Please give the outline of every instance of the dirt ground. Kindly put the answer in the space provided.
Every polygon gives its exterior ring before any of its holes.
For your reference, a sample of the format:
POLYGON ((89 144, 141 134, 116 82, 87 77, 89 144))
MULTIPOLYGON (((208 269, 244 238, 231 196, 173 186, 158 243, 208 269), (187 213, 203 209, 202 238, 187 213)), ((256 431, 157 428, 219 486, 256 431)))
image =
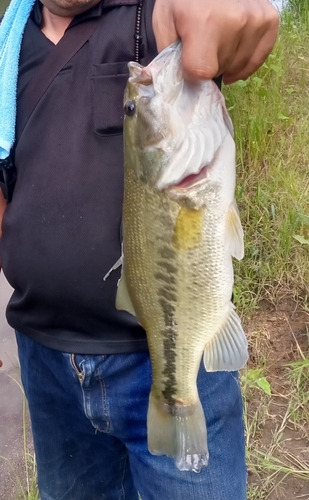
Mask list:
MULTIPOLYGON (((247 417, 246 422, 249 453, 248 457, 249 471, 249 500, 309 500, 309 439, 308 420, 303 418, 302 408, 299 409, 299 418, 295 420, 289 408, 289 404, 295 395, 295 391, 291 385, 286 364, 301 359, 301 352, 308 356, 308 335, 307 328, 309 317, 293 299, 283 296, 276 307, 264 300, 260 308, 245 325, 250 345, 250 355, 249 370, 263 367, 265 375, 271 387, 271 397, 256 388, 246 390, 247 417)), ((4 362, 0 372, 0 456, 0 500, 18 500, 18 477, 25 485, 25 467, 23 443, 22 394, 14 379, 19 380, 16 354, 11 331, 7 330, 4 318, 0 326, 0 358, 4 362)), ((32 452, 30 431, 27 425, 27 447, 31 457, 32 452)), ((0 281, 0 288, 6 286, 0 281)))
MULTIPOLYGON (((26 475, 25 470, 23 439, 24 428, 23 425, 23 393, 19 386, 20 380, 15 340, 14 332, 7 324, 5 316, 5 308, 12 290, 1 272, 0 277, 0 376, 0 449, 0 500, 17 500, 18 480, 23 481, 26 475)), ((26 427, 27 443, 27 448, 31 452, 31 435, 28 422, 26 427)))
MULTIPOLYGON (((308 360, 308 349, 309 343, 308 330, 309 316, 294 300, 287 296, 283 296, 276 307, 267 301, 263 301, 258 312, 247 322, 246 331, 249 339, 250 351, 249 369, 264 368, 264 373, 271 387, 271 397, 264 394, 260 389, 246 393, 248 418, 250 429, 248 434, 249 462, 249 482, 252 496, 248 497, 253 500, 294 500, 298 499, 309 500, 309 400, 308 396, 309 384, 299 390, 291 380, 287 364, 301 360, 304 354, 308 360)), ((309 374, 308 368, 305 375, 309 374)))

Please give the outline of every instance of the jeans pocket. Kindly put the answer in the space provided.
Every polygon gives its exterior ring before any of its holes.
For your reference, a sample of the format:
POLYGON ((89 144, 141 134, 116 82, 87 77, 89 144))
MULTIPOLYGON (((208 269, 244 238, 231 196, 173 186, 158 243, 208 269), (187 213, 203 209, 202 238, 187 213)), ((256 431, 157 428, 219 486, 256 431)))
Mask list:
POLYGON ((82 384, 84 379, 85 373, 85 371, 79 367, 77 362, 76 361, 75 354, 71 354, 70 357, 71 364, 77 376, 80 383, 81 384, 82 384))

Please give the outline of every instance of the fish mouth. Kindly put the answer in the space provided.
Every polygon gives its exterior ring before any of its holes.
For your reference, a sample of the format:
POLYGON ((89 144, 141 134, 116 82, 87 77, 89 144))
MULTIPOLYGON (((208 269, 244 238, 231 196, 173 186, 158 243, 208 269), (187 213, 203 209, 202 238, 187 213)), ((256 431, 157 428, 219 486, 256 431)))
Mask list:
POLYGON ((207 182, 210 174, 217 162, 217 159, 222 146, 222 143, 215 148, 213 143, 210 155, 209 152, 205 154, 205 147, 197 149, 192 153, 187 154, 188 147, 185 147, 184 153, 181 146, 173 157, 170 163, 161 174, 157 182, 157 189, 159 190, 176 191, 187 190, 207 182))
POLYGON ((191 188, 203 183, 206 179, 207 178, 207 174, 210 168, 210 164, 206 165, 204 165, 198 173, 194 174, 190 174, 182 179, 176 184, 169 186, 169 189, 174 190, 181 190, 191 188))
POLYGON ((189 190, 206 182, 209 175, 211 171, 215 165, 221 146, 220 146, 209 163, 203 165, 197 172, 189 173, 187 175, 183 175, 178 181, 172 183, 172 184, 168 185, 166 189, 173 192, 178 191, 189 190))

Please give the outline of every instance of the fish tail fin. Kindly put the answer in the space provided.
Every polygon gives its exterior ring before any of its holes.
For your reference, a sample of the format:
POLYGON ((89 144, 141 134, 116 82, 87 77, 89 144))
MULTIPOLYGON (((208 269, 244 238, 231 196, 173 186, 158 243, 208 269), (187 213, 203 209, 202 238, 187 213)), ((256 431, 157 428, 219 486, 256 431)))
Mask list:
POLYGON ((232 371, 241 369, 246 363, 248 359, 248 344, 241 323, 241 321, 235 310, 235 306, 230 301, 228 317, 225 323, 215 337, 205 346, 204 355, 204 366, 207 371, 232 371))
POLYGON ((148 448, 150 452, 155 455, 166 455, 169 457, 174 458, 177 468, 182 471, 190 471, 199 472, 201 468, 208 465, 209 454, 208 454, 206 425, 204 412, 199 398, 196 404, 189 407, 178 407, 165 404, 156 397, 151 392, 150 397, 147 421, 148 433, 148 448))

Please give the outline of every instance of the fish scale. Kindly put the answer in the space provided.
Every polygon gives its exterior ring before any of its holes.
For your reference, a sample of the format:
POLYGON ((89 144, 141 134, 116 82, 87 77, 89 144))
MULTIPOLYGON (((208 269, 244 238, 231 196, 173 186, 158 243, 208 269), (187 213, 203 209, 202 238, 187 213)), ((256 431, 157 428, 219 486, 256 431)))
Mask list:
POLYGON ((125 117, 125 180, 123 214, 123 254, 122 273, 117 292, 116 306, 135 315, 146 331, 152 365, 152 384, 147 421, 148 433, 148 448, 151 453, 173 457, 179 470, 192 470, 197 472, 208 463, 207 433, 204 413, 198 395, 196 380, 203 353, 205 368, 210 371, 239 369, 247 360, 247 344, 242 327, 231 300, 233 281, 232 256, 243 258, 243 234, 234 198, 235 182, 235 147, 231 133, 232 129, 222 96, 213 82, 205 82, 199 86, 191 87, 181 79, 181 43, 176 43, 164 51, 145 68, 136 63, 129 63, 130 76, 125 95, 125 109, 130 109, 130 116, 125 117), (190 136, 190 141, 185 144, 185 155, 181 154, 182 142, 179 137, 190 136), (187 147, 197 148, 193 155, 187 147))

